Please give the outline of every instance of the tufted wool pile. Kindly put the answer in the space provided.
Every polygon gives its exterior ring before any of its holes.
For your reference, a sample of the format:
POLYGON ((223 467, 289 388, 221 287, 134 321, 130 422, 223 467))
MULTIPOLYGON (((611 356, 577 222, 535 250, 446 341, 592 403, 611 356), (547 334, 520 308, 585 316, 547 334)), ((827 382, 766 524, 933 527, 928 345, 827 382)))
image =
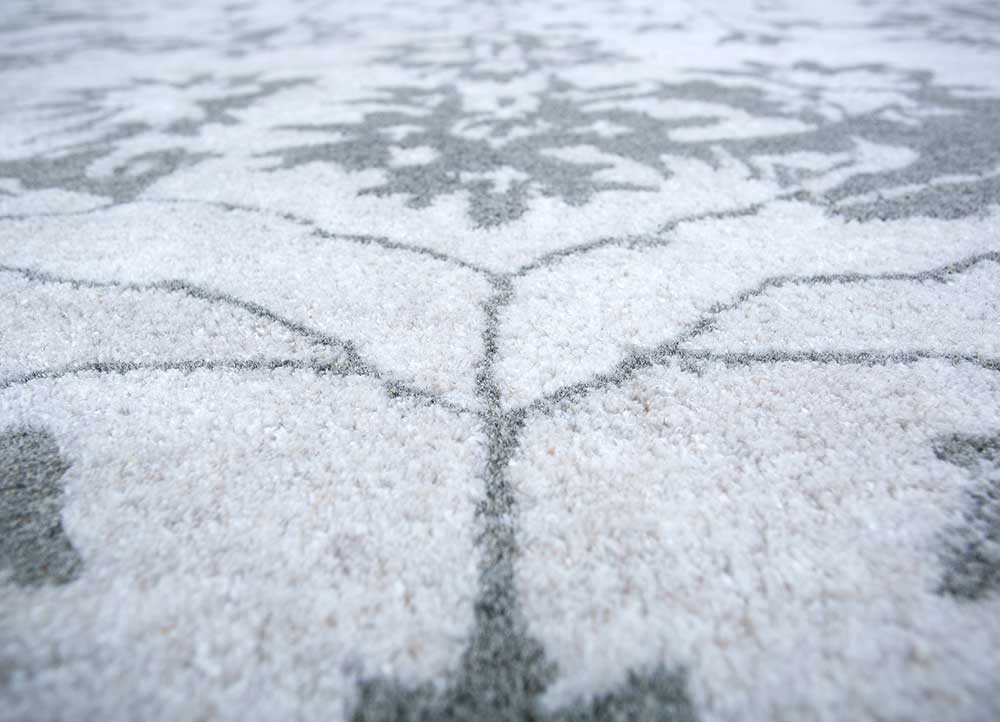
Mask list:
POLYGON ((1000 719, 1000 17, 995 2, 903 0, 841 2, 600 0, 352 2, 7 0, 0 5, 0 721, 623 722, 990 721, 1000 719))

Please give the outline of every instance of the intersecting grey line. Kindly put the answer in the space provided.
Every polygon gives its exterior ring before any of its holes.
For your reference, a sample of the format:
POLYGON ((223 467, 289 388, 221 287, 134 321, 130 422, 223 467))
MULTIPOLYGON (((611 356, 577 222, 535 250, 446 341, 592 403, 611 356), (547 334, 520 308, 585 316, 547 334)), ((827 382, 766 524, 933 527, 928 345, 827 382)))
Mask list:
MULTIPOLYGON (((1000 262, 1000 251, 977 254, 936 268, 915 272, 899 272, 819 274, 806 276, 784 275, 767 278, 757 285, 738 294, 727 304, 717 304, 677 336, 651 349, 637 351, 622 360, 611 373, 596 374, 590 381, 577 382, 553 391, 528 405, 522 411, 536 410, 550 406, 554 401, 624 379, 636 370, 660 363, 663 359, 681 355, 680 345, 708 331, 719 314, 733 309, 773 288, 789 285, 803 285, 849 283, 884 280, 899 281, 943 281, 950 275, 962 272, 986 261, 1000 262)), ((164 281, 141 284, 91 280, 62 277, 28 268, 0 265, 0 271, 13 272, 35 281, 96 288, 113 287, 131 290, 161 290, 185 293, 194 298, 233 305, 277 323, 290 330, 325 345, 344 348, 352 372, 378 377, 382 375, 375 367, 361 359, 351 341, 340 340, 283 317, 258 304, 208 290, 184 281, 164 281)), ((490 416, 489 405, 499 403, 499 390, 492 375, 499 325, 499 313, 512 299, 513 291, 508 274, 492 274, 491 278, 496 291, 485 306, 487 317, 484 340, 488 363, 486 367, 481 366, 477 381, 479 394, 487 405, 484 414, 490 416)), ((437 395, 391 380, 390 386, 399 393, 411 393, 434 399, 437 395)))
MULTIPOLYGON (((438 722, 475 719, 483 722, 617 720, 688 720, 695 716, 687 697, 683 671, 661 670, 640 679, 630 671, 624 694, 613 693, 596 714, 586 705, 545 714, 535 702, 555 673, 540 644, 531 638, 515 583, 518 502, 505 468, 525 435, 526 418, 534 407, 504 408, 501 384, 496 379, 503 310, 513 302, 516 278, 576 256, 607 247, 642 248, 664 246, 674 239, 664 237, 683 223, 712 218, 738 217, 757 213, 775 198, 743 208, 678 219, 647 233, 600 239, 544 253, 510 272, 501 272, 428 247, 367 235, 341 235, 323 229, 317 222, 293 214, 227 203, 186 199, 135 200, 156 203, 198 203, 247 212, 268 213, 309 229, 316 237, 415 253, 477 273, 488 279, 493 291, 483 303, 482 355, 475 372, 476 409, 469 410, 446 403, 439 396, 384 377, 378 369, 361 358, 352 342, 338 339, 277 315, 260 304, 213 292, 184 281, 162 281, 156 284, 78 282, 82 285, 175 291, 212 302, 231 304, 281 325, 295 334, 345 350, 347 364, 325 364, 292 359, 212 360, 199 359, 152 365, 113 361, 38 370, 23 377, 24 381, 82 372, 123 373, 145 369, 250 369, 307 368, 339 376, 355 373, 380 380, 387 393, 424 399, 475 416, 483 425, 488 441, 482 479, 485 493, 476 515, 481 534, 477 550, 480 566, 480 590, 474 603, 475 627, 459 671, 449 689, 440 697, 426 687, 411 694, 397 685, 369 682, 362 685, 362 703, 355 711, 355 718, 367 722, 438 722)), ((674 339, 623 359, 614 373, 594 376, 593 389, 620 382, 641 368, 674 362, 707 361, 736 364, 806 361, 852 364, 910 363, 927 357, 974 363, 997 370, 999 361, 969 354, 932 352, 928 350, 796 352, 769 349, 743 352, 713 352, 680 346, 710 331, 719 315, 774 287, 797 284, 842 283, 882 280, 945 282, 947 276, 986 260, 999 261, 995 252, 920 274, 842 274, 772 277, 725 305, 717 304, 674 339)), ((255 30, 235 38, 251 52, 267 45, 267 31, 255 30)), ((518 9, 486 3, 497 16, 497 30, 507 30, 507 12, 518 9)), ((742 29, 709 12, 715 24, 742 35, 742 29)), ((40 272, 34 280, 75 283, 40 272)), ((832 208, 832 200, 814 201, 832 208)), ((112 203, 87 213, 121 205, 112 203)), ((59 216, 44 212, 30 217, 59 216)), ((301 17, 309 19, 310 7, 301 17)))
POLYGON ((510 278, 492 278, 493 292, 482 306, 485 321, 482 336, 483 355, 476 367, 476 395, 481 405, 478 415, 487 437, 486 462, 482 471, 483 497, 476 507, 479 556, 479 589, 474 604, 474 625, 460 664, 445 690, 439 691, 430 686, 406 687, 393 679, 376 677, 360 680, 359 699, 352 714, 352 722, 462 722, 475 719, 484 722, 510 722, 536 719, 537 699, 556 673, 552 665, 546 662, 541 644, 529 636, 516 589, 514 563, 517 554, 515 520, 517 502, 504 470, 517 447, 525 415, 503 411, 500 390, 493 375, 498 343, 500 309, 512 298, 510 278))
MULTIPOLYGON (((643 368, 653 364, 655 358, 677 355, 681 344, 707 332, 718 315, 774 288, 789 285, 848 283, 883 280, 921 281, 926 280, 943 281, 950 275, 961 272, 986 261, 1000 262, 1000 252, 986 252, 931 269, 917 272, 844 273, 803 276, 785 275, 771 277, 740 293, 727 304, 717 304, 679 335, 651 349, 638 351, 623 359, 616 367, 619 371, 631 368, 643 368)), ((185 281, 173 280, 144 283, 129 283, 114 281, 100 281, 60 276, 34 269, 0 264, 0 272, 17 273, 33 281, 96 288, 119 288, 125 290, 159 290, 184 293, 192 298, 231 305, 276 323, 287 329, 324 345, 343 347, 352 372, 377 377, 382 375, 374 366, 362 359, 351 341, 338 339, 281 316, 259 304, 209 290, 185 281)), ((486 304, 487 321, 484 338, 489 370, 479 374, 480 394, 487 397, 487 403, 496 403, 499 392, 492 376, 492 366, 496 348, 500 310, 511 301, 513 292, 509 274, 490 274, 494 287, 499 289, 486 304)), ((603 379, 618 378, 621 373, 597 374, 590 382, 580 382, 554 391, 529 405, 526 410, 548 405, 547 399, 561 398, 574 390, 599 388, 603 379)), ((390 380, 392 388, 431 397, 436 395, 390 380)))
POLYGON ((734 309, 771 289, 787 285, 816 285, 878 281, 946 281, 948 276, 966 271, 984 262, 1000 262, 1000 252, 993 251, 973 255, 945 265, 918 272, 894 272, 819 274, 803 276, 789 275, 773 276, 738 294, 728 303, 715 305, 675 336, 653 347, 632 352, 608 371, 596 374, 589 379, 563 386, 517 409, 525 413, 546 413, 559 403, 625 381, 639 371, 679 358, 727 361, 731 363, 758 361, 828 361, 836 363, 873 363, 910 362, 921 359, 930 358, 976 363, 988 369, 998 369, 998 361, 972 354, 947 353, 922 350, 891 352, 861 351, 808 351, 800 352, 770 351, 725 353, 687 349, 680 346, 711 330, 716 318, 723 312, 734 309))
POLYGON ((804 199, 807 194, 800 189, 734 209, 701 212, 675 218, 647 233, 606 237, 545 253, 508 272, 498 271, 453 255, 427 247, 372 235, 336 233, 323 228, 319 222, 307 217, 283 211, 236 203, 189 198, 144 198, 98 206, 80 211, 49 212, 0 216, 0 220, 23 220, 42 217, 82 216, 126 205, 149 204, 177 205, 184 204, 202 205, 224 209, 272 216, 312 229, 314 234, 320 237, 418 254, 474 272, 488 278, 523 276, 540 268, 558 263, 566 259, 611 246, 642 248, 666 245, 670 240, 658 237, 671 232, 681 225, 706 220, 751 216, 758 213, 771 202, 794 199, 804 199))
MULTIPOLYGON (((526 407, 505 409, 495 374, 502 311, 513 299, 512 277, 504 275, 493 278, 493 293, 484 304, 483 356, 477 368, 476 387, 482 408, 478 413, 488 437, 484 500, 476 507, 480 528, 480 591, 474 606, 475 624, 459 668, 443 693, 428 685, 409 689, 392 680, 376 678, 361 680, 360 697, 352 718, 354 722, 422 722, 426 720, 454 721, 472 719, 489 721, 586 719, 603 700, 576 704, 548 715, 538 708, 538 698, 559 672, 546 658, 542 645, 530 634, 517 592, 515 563, 519 553, 517 539, 517 500, 507 476, 508 464, 520 446, 529 413, 549 410, 560 400, 623 381, 641 368, 676 361, 718 361, 730 364, 801 362, 878 365, 932 359, 972 363, 991 370, 1000 370, 1000 358, 922 350, 886 352, 869 351, 795 352, 772 350, 737 353, 722 353, 680 349, 680 344, 704 332, 709 326, 698 322, 684 335, 647 353, 627 358, 614 373, 599 375, 590 381, 565 388, 526 407)), ((641 709, 657 709, 666 720, 696 720, 686 687, 685 669, 660 669, 650 676, 628 672, 626 685, 609 699, 622 710, 623 720, 641 709)), ((1000 261, 999 253, 985 253, 932 269, 913 273, 831 274, 803 277, 775 276, 738 296, 737 305, 771 287, 789 283, 846 283, 872 280, 945 281, 946 277, 987 261, 1000 261)), ((717 306, 708 317, 719 314, 728 306, 717 306)))
POLYGON ((311 228, 313 233, 319 237, 366 245, 379 246, 388 250, 404 251, 422 255, 466 269, 489 277, 496 274, 492 270, 458 257, 426 247, 378 236, 358 234, 344 234, 326 230, 315 220, 289 212, 221 201, 187 198, 142 198, 114 203, 105 204, 82 210, 74 211, 0 215, 0 221, 14 221, 38 218, 83 216, 128 205, 150 204, 169 205, 189 204, 220 208, 225 210, 253 213, 275 217, 305 227, 311 228))
POLYGON ((972 354, 943 352, 921 349, 889 352, 877 350, 847 351, 829 350, 786 351, 774 349, 740 352, 719 352, 704 350, 690 350, 669 346, 644 354, 637 354, 629 357, 607 372, 595 375, 591 379, 563 386, 516 410, 530 415, 549 413, 561 404, 627 381, 640 371, 666 365, 675 360, 721 362, 731 366, 757 364, 807 362, 840 365, 865 365, 870 366, 913 363, 922 360, 942 360, 957 363, 970 363, 990 371, 1000 371, 1000 357, 989 357, 972 354))
POLYGON ((371 374, 360 374, 340 364, 284 358, 234 358, 230 359, 193 359, 158 362, 138 362, 114 360, 74 363, 55 367, 36 369, 29 372, 6 378, 0 378, 0 391, 40 380, 57 379, 89 372, 101 374, 123 374, 141 371, 168 371, 175 370, 188 373, 200 370, 267 371, 282 369, 311 370, 318 374, 339 376, 360 375, 380 382, 389 397, 394 398, 399 397, 432 404, 457 414, 476 414, 475 410, 450 402, 434 394, 397 381, 385 380, 371 374))
POLYGON ((777 288, 788 285, 824 285, 858 283, 874 281, 909 281, 913 282, 930 281, 944 282, 950 275, 962 273, 984 262, 1000 262, 1000 251, 992 251, 976 254, 935 268, 914 272, 875 272, 871 273, 849 272, 805 275, 784 274, 766 278, 757 285, 738 294, 728 303, 715 305, 671 343, 684 343, 710 330, 717 316, 726 311, 733 310, 752 298, 762 295, 773 288, 777 288))
MULTIPOLYGON (((433 709, 433 716, 455 720, 479 719, 486 720, 542 719, 536 703, 556 670, 546 659, 541 645, 528 634, 515 583, 514 563, 517 553, 515 521, 517 504, 505 470, 519 443, 525 414, 502 410, 500 390, 494 378, 501 308, 513 298, 510 278, 495 277, 491 296, 484 303, 483 357, 477 365, 476 394, 483 407, 475 411, 451 404, 431 394, 391 381, 384 382, 387 393, 435 403, 454 412, 472 414, 485 425, 488 440, 483 499, 475 512, 480 524, 480 592, 475 603, 476 627, 464 657, 462 670, 444 698, 440 700, 425 689, 405 690, 389 680, 366 680, 361 683, 361 702, 355 710, 355 719, 399 722, 397 702, 405 699, 408 719, 433 709)), ((219 360, 197 360, 151 363, 111 361, 76 364, 38 370, 10 379, 0 380, 0 390, 34 381, 84 373, 119 374, 138 371, 159 371, 312 369, 318 373, 345 375, 356 372, 352 367, 291 359, 219 360)), ((660 668, 648 676, 629 672, 625 686, 619 691, 553 715, 552 720, 574 719, 604 708, 631 710, 655 704, 658 709, 669 711, 670 720, 694 720, 682 671, 660 668)), ((127 284, 66 279, 32 270, 0 267, 38 281, 82 286, 169 290, 192 293, 189 283, 127 284)), ((291 321, 285 326, 296 332, 337 343, 291 321)), ((195 288, 196 297, 227 301, 195 288)), ((267 310, 255 305, 248 310, 267 310)), ((368 369, 364 375, 377 376, 368 369)))
POLYGON ((218 207, 223 209, 271 215, 304 226, 311 227, 316 236, 364 245, 375 245, 385 249, 409 252, 425 256, 488 276, 494 275, 491 270, 452 255, 423 246, 393 240, 385 237, 362 234, 348 234, 332 232, 321 227, 320 223, 312 219, 288 212, 268 209, 235 203, 186 198, 154 198, 141 201, 168 205, 175 204, 194 204, 218 207))
POLYGON ((681 225, 706 220, 713 220, 751 216, 756 215, 770 202, 784 199, 792 194, 783 194, 772 199, 733 209, 703 212, 680 217, 669 221, 651 232, 642 234, 602 238, 546 253, 517 268, 508 275, 514 277, 519 277, 544 267, 553 265, 569 258, 612 246, 622 246, 630 248, 647 248, 670 244, 670 239, 660 237, 672 232, 681 225))
MULTIPOLYGON (((628 672, 626 685, 613 695, 545 715, 538 707, 538 699, 557 672, 538 641, 531 637, 518 598, 514 566, 518 551, 516 534, 517 502, 507 476, 507 465, 519 446, 529 412, 547 410, 565 398, 623 381, 640 369, 675 360, 719 361, 730 364, 809 361, 822 363, 867 364, 907 363, 930 358, 977 364, 987 369, 1000 370, 1000 360, 967 354, 914 351, 791 352, 775 350, 729 353, 681 349, 680 344, 708 331, 712 317, 776 286, 797 283, 846 283, 876 280, 941 280, 986 261, 1000 261, 1000 253, 990 251, 929 270, 912 273, 888 272, 869 274, 854 273, 773 277, 740 294, 730 304, 718 305, 674 340, 622 362, 616 372, 562 389, 524 408, 504 409, 495 373, 501 312, 513 299, 512 279, 505 275, 492 277, 493 292, 484 303, 483 357, 477 366, 476 391, 482 410, 450 409, 472 413, 484 423, 488 439, 484 499, 477 508, 480 531, 480 591, 474 606, 476 624, 457 676, 443 695, 424 687, 408 690, 392 680, 370 679, 361 681, 360 700, 353 715, 357 722, 398 722, 402 720, 515 720, 564 720, 586 718, 599 704, 627 710, 659 708, 667 720, 692 720, 696 718, 687 695, 684 669, 658 669, 650 676, 628 672)), ((16 383, 89 371, 115 373, 142 370, 254 369, 305 368, 341 375, 352 371, 342 366, 313 364, 296 359, 210 361, 200 360, 153 364, 101 362, 41 370, 0 384, 0 390, 16 383)), ((196 294, 201 297, 231 303, 272 318, 264 307, 211 293, 182 282, 164 282, 145 286, 196 294)), ((138 287, 143 284, 74 281, 31 270, 3 268, 40 280, 80 285, 138 287)), ((294 331, 336 343, 333 339, 281 317, 273 318, 294 331)), ((390 395, 404 388, 389 380, 385 385, 390 395)), ((434 395, 416 391, 412 394, 435 402, 434 395)), ((365 375, 378 376, 368 368, 365 375)))
MULTIPOLYGON (((564 260, 611 246, 643 248, 667 245, 671 239, 659 238, 682 225, 707 220, 744 217, 756 215, 770 203, 787 200, 818 201, 807 191, 798 189, 737 208, 695 213, 669 220, 657 228, 647 233, 605 237, 545 253, 507 272, 498 271, 453 255, 427 247, 372 235, 339 233, 327 230, 317 220, 285 211, 223 201, 176 197, 144 198, 98 206, 80 211, 49 212, 0 216, 0 220, 23 220, 31 218, 87 215, 121 206, 147 203, 169 205, 191 204, 272 216, 312 229, 316 236, 365 245, 375 245, 390 250, 398 250, 426 256, 482 275, 487 278, 510 277, 521 277, 541 268, 559 263, 564 260)), ((832 203, 821 203, 832 208, 832 203)))
POLYGON ((182 294, 198 300, 232 306, 279 325, 318 344, 334 348, 342 348, 347 358, 347 365, 354 374, 380 377, 381 373, 371 364, 361 358, 353 342, 334 337, 282 316, 255 302, 243 300, 232 295, 211 290, 183 280, 168 280, 139 283, 115 281, 101 281, 63 276, 30 268, 0 264, 0 272, 17 274, 33 282, 49 284, 68 285, 79 288, 110 288, 133 291, 162 291, 182 294))
MULTIPOLYGON (((349 374, 365 376, 379 380, 390 395, 426 400, 457 413, 472 412, 466 407, 446 400, 442 394, 432 392, 409 383, 394 379, 371 362, 366 360, 359 354, 353 341, 340 339, 284 317, 255 302, 247 301, 225 293, 216 292, 186 281, 170 280, 145 283, 131 283, 115 281, 100 281, 60 276, 33 269, 0 264, 0 273, 13 273, 35 282, 65 285, 88 288, 111 288, 136 291, 160 291, 181 293, 197 300, 232 306, 279 325, 297 335, 324 346, 342 349, 347 358, 344 367, 349 374)), ((0 379, 0 388, 4 388, 4 381, 0 379)))
POLYGON ((429 248, 400 242, 377 236, 361 235, 335 234, 318 228, 312 232, 319 237, 347 241, 362 245, 375 245, 386 250, 398 250, 422 255, 438 261, 445 262, 490 278, 495 277, 496 273, 485 267, 457 257, 429 248))
MULTIPOLYGON (((609 238, 546 254, 511 272, 501 274, 437 251, 369 236, 342 236, 323 230, 313 221, 291 214, 226 203, 188 199, 159 199, 135 202, 200 203, 229 209, 270 214, 312 229, 316 235, 418 253, 477 272, 490 280, 494 291, 484 304, 483 357, 477 366, 476 394, 482 408, 474 411, 445 402, 436 395, 389 379, 383 382, 389 396, 404 395, 433 402, 460 413, 472 413, 483 423, 488 440, 484 500, 477 508, 480 530, 480 590, 474 606, 475 625, 459 671, 443 697, 424 688, 406 689, 390 679, 362 680, 355 720, 387 722, 430 715, 433 719, 544 719, 537 701, 557 672, 538 641, 530 635, 518 597, 515 576, 517 502, 507 478, 507 464, 519 447, 528 413, 551 408, 558 401, 623 381, 640 369, 671 361, 715 361, 738 364, 802 361, 869 364, 906 363, 925 358, 976 363, 988 369, 1000 369, 1000 360, 920 350, 904 352, 789 352, 774 350, 728 353, 680 349, 679 345, 707 331, 716 315, 776 286, 799 283, 845 283, 872 280, 945 280, 946 276, 987 260, 998 261, 1000 254, 988 253, 920 273, 841 274, 773 277, 739 295, 729 304, 717 305, 680 336, 650 351, 637 353, 622 361, 614 372, 562 388, 524 408, 504 409, 495 370, 502 310, 513 300, 513 279, 570 257, 612 245, 639 247, 667 243, 671 240, 644 236, 609 238)), ((38 280, 88 286, 177 291, 206 300, 233 304, 314 340, 350 350, 350 370, 380 379, 381 374, 358 356, 351 342, 341 341, 280 316, 258 304, 215 293, 183 281, 134 284, 73 280, 23 268, 0 267, 38 280)), ((198 360, 156 364, 100 362, 40 370, 0 383, 0 389, 18 383, 88 371, 119 373, 144 369, 159 370, 311 368, 343 375, 347 368, 272 358, 264 361, 216 361, 198 360)), ((628 683, 621 692, 593 704, 649 705, 651 699, 673 719, 693 719, 683 668, 658 670, 650 677, 629 672, 628 683)), ((756 214, 770 200, 743 208, 701 214, 672 221, 655 232, 663 235, 685 222, 756 214)), ((554 713, 553 719, 591 712, 589 707, 577 705, 554 713)), ((802 197, 801 190, 785 197, 802 197)))
POLYGON ((550 713, 541 708, 539 698, 558 673, 557 666, 547 659, 543 645, 530 634, 518 592, 515 565, 518 556, 517 529, 518 502, 507 474, 509 462, 520 446, 526 415, 522 409, 505 410, 495 372, 502 309, 512 301, 514 291, 510 275, 492 277, 493 292, 482 305, 484 324, 482 336, 483 355, 476 367, 476 395, 481 404, 477 414, 487 436, 487 456, 482 475, 484 496, 477 508, 479 563, 479 589, 474 604, 474 625, 459 665, 442 691, 433 685, 407 687, 393 679, 376 677, 360 680, 359 699, 351 716, 352 722, 566 722, 603 719, 612 711, 615 719, 693 722, 697 718, 687 692, 686 669, 661 667, 642 674, 627 669, 624 684, 610 694, 579 701, 550 713))
MULTIPOLYGON (((526 415, 521 410, 505 410, 496 374, 502 311, 514 300, 514 278, 531 270, 523 267, 509 273, 486 273, 493 290, 483 305, 482 356, 476 366, 475 390, 479 405, 478 416, 487 436, 487 458, 482 472, 483 498, 476 508, 479 560, 479 589, 473 605, 474 624, 459 665, 442 689, 429 685, 408 688, 394 679, 377 677, 360 681, 359 699, 352 712, 352 722, 533 722, 614 718, 646 721, 651 715, 662 722, 692 722, 696 717, 687 694, 685 670, 657 669, 652 674, 640 675, 630 670, 620 691, 548 713, 541 708, 540 697, 558 673, 555 665, 547 659, 543 645, 530 634, 516 582, 518 500, 508 477, 508 464, 520 445, 526 415)), ((609 244, 605 242, 540 257, 533 262, 538 267, 609 244)), ((503 7, 494 5, 500 24, 504 24, 503 7)), ((628 237, 619 242, 633 244, 635 239, 628 237)))
POLYGON ((701 221, 752 216, 757 214, 771 203, 788 200, 808 201, 830 208, 835 206, 831 201, 822 202, 806 190, 797 189, 737 208, 695 213, 673 219, 646 233, 605 237, 545 253, 507 272, 498 271, 453 255, 427 247, 372 235, 339 233, 327 230, 316 220, 290 212, 231 202, 178 197, 142 198, 98 206, 80 211, 48 212, 26 214, 0 215, 0 221, 50 217, 78 216, 87 215, 121 206, 147 203, 169 205, 191 204, 272 216, 312 229, 314 234, 320 237, 418 254, 468 270, 488 278, 524 276, 543 267, 550 266, 573 257, 608 247, 646 248, 667 245, 671 239, 660 237, 672 232, 682 225, 701 221))

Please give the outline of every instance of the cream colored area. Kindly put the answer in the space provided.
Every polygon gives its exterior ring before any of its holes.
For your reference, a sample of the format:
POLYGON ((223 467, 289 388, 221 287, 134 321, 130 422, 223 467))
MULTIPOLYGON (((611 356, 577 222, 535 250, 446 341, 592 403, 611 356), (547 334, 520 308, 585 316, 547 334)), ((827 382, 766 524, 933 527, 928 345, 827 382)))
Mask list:
POLYGON ((916 364, 879 366, 798 364, 700 365, 696 372, 672 366, 654 369, 528 420, 521 450, 510 463, 509 476, 519 499, 521 526, 518 583, 531 630, 561 670, 545 699, 553 707, 618 688, 628 670, 686 667, 692 698, 703 722, 779 719, 807 721, 857 719, 983 721, 1000 715, 1000 686, 994 668, 1000 636, 1000 600, 995 595, 974 604, 934 593, 942 573, 939 536, 969 503, 970 476, 934 456, 934 441, 952 434, 995 434, 1000 427, 1000 375, 970 364, 930 361, 916 364))
POLYGON ((344 368, 348 359, 343 346, 335 342, 323 343, 230 303, 193 297, 184 289, 101 287, 82 287, 67 283, 42 280, 21 273, 0 270, 0 380, 40 371, 96 363, 155 364, 190 362, 294 361, 344 368))
POLYGON ((66 463, 63 527, 83 562, 80 577, 69 585, 25 589, 0 583, 0 668, 5 669, 2 719, 100 719, 345 720, 351 711, 359 679, 382 674, 411 684, 438 678, 456 665, 470 631, 477 576, 473 513, 481 489, 473 482, 484 462, 484 441, 472 417, 401 399, 391 400, 372 379, 319 376, 309 370, 266 372, 142 372, 101 375, 87 373, 15 386, 0 393, 0 428, 42 427, 52 434, 66 463))
MULTIPOLYGON (((608 247, 535 270, 516 280, 514 299, 503 315, 500 346, 503 355, 496 371, 507 405, 524 406, 543 395, 611 369, 636 348, 648 349, 681 337, 702 319, 711 319, 715 305, 728 305, 769 278, 850 272, 864 273, 929 271, 980 253, 995 251, 1000 218, 995 209, 988 215, 955 221, 921 218, 860 224, 833 219, 811 204, 787 202, 770 204, 756 215, 685 223, 663 238, 662 245, 651 247, 608 247)), ((958 316, 955 333, 964 335, 964 341, 934 346, 937 350, 958 352, 977 347, 970 336, 983 330, 982 321, 958 316)), ((873 325, 906 313, 906 297, 887 297, 903 307, 870 307, 873 325)), ((829 334, 834 338, 854 321, 830 318, 829 334)), ((746 312, 741 305, 725 317, 731 325, 746 312)), ((920 347, 916 337, 906 343, 909 351, 920 347)), ((783 341, 774 338, 774 345, 784 350, 783 341)))
POLYGON ((919 280, 890 280, 796 283, 771 288, 756 298, 718 315, 711 331, 684 344, 685 348, 730 352, 776 349, 787 351, 841 351, 858 349, 887 353, 911 350, 1000 358, 1000 257, 942 277, 919 280))
POLYGON ((472 271, 404 250, 387 249, 371 243, 318 236, 310 228, 266 213, 233 210, 197 203, 137 203, 87 215, 0 222, 0 263, 86 280, 143 283, 179 280, 259 306, 292 322, 354 344, 363 358, 382 370, 387 377, 407 382, 461 404, 474 404, 473 374, 479 357, 482 320, 474 309, 490 293, 487 280, 472 271))

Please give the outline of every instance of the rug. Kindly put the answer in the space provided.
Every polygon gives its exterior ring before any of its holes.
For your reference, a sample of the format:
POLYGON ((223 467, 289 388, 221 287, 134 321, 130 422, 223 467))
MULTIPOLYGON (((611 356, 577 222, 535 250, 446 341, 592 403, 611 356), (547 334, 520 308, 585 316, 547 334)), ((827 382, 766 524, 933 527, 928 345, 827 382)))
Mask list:
POLYGON ((790 3, 774 0, 528 2, 243 0, 6 0, 0 21, 0 721, 20 721, 674 722, 999 720, 1000 705, 1000 13, 994 2, 907 0, 790 3))

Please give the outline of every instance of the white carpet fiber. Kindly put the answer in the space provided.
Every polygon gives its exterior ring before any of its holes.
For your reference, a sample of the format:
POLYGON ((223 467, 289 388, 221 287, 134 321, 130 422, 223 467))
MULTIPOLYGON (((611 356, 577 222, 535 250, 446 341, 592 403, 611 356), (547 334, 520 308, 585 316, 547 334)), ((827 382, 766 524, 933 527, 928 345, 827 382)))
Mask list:
POLYGON ((0 722, 320 721, 325 722, 993 722, 1000 719, 1000 12, 994 2, 870 1, 458 1, 7 0, 0 7, 0 722))

